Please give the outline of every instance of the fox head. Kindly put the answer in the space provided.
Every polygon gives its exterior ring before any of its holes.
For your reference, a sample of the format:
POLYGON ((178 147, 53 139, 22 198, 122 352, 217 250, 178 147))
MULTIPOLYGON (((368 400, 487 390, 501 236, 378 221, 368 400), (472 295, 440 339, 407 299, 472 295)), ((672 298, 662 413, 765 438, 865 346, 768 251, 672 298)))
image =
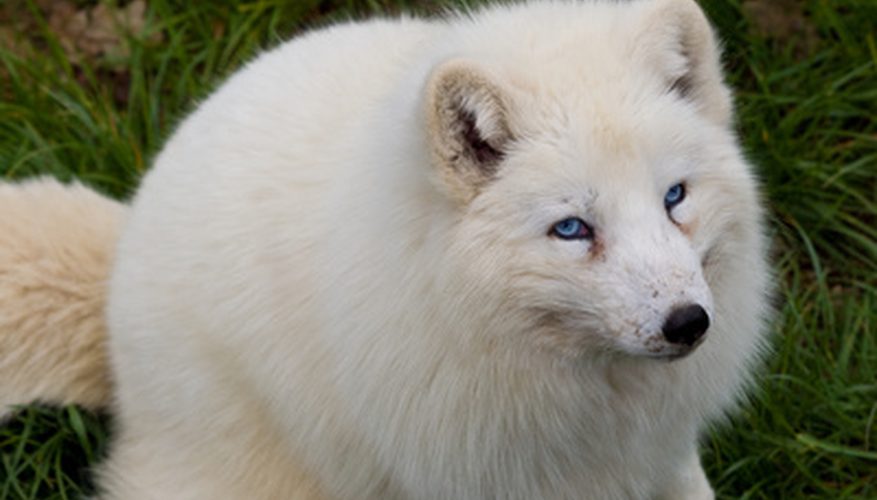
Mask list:
POLYGON ((574 356, 595 352, 671 359, 684 356, 709 339, 719 315, 733 314, 722 301, 723 280, 758 263, 760 243, 757 190, 731 131, 731 99, 722 79, 717 46, 706 18, 693 0, 656 0, 623 6, 593 4, 585 20, 572 3, 549 3, 517 20, 513 9, 493 19, 492 36, 498 41, 472 40, 481 51, 452 58, 434 67, 425 89, 425 112, 436 185, 456 206, 459 214, 453 246, 476 301, 500 303, 506 318, 525 325, 527 341, 574 356), (544 26, 554 23, 559 29, 546 33, 544 26), (542 25, 542 31, 530 31, 529 25, 542 25), (496 30, 508 30, 505 37, 496 37, 496 30))

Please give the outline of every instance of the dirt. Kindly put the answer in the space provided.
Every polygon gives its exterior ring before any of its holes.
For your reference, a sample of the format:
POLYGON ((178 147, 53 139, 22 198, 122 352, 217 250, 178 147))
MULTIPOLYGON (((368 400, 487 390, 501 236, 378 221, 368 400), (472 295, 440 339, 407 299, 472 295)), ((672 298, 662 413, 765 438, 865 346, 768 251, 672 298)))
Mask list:
POLYGON ((161 33, 148 29, 146 0, 134 0, 121 6, 99 2, 84 3, 67 0, 36 0, 37 13, 30 9, 24 0, 11 0, 7 2, 0 2, 0 48, 22 58, 30 57, 46 47, 46 37, 42 25, 46 26, 69 60, 75 64, 87 63, 101 65, 122 61, 130 54, 129 39, 155 42, 161 41, 161 33))
POLYGON ((741 6, 743 13, 755 35, 777 42, 781 45, 790 46, 795 54, 803 57, 812 53, 819 43, 817 30, 807 17, 804 2, 800 0, 745 0, 741 6))
MULTIPOLYGON (((126 64, 131 51, 131 41, 151 43, 161 43, 162 34, 150 28, 147 15, 147 4, 145 0, 138 0, 117 4, 64 0, 34 0, 35 11, 29 7, 25 0, 0 1, 0 50, 25 61, 31 61, 44 56, 51 46, 50 39, 55 41, 72 67, 74 76, 81 85, 89 86, 86 68, 97 78, 99 84, 109 89, 118 105, 126 105, 130 76, 126 64)), ((0 66, 0 80, 5 76, 0 66)))

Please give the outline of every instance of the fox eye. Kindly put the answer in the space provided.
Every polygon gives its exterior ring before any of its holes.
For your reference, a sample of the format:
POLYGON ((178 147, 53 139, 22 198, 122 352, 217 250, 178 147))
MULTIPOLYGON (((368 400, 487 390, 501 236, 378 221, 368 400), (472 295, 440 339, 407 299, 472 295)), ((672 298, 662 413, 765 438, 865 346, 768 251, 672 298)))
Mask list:
POLYGON ((593 238, 593 232, 589 225, 579 218, 575 217, 571 217, 562 220, 554 224, 551 229, 549 234, 564 240, 574 240, 589 239, 593 238))
POLYGON ((664 204, 667 211, 670 211, 674 207, 683 201, 686 195, 685 186, 683 183, 678 183, 670 188, 666 193, 664 197, 664 204))

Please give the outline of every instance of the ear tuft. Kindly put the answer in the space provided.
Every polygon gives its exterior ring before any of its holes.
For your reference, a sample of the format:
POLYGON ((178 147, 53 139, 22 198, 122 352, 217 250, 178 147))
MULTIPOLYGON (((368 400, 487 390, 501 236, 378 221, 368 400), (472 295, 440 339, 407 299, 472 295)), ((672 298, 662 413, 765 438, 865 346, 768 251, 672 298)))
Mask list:
POLYGON ((730 94, 723 81, 718 45, 705 14, 694 0, 657 0, 649 7, 636 44, 641 57, 665 79, 668 90, 699 105, 703 113, 715 122, 725 125, 731 120, 731 105, 730 94))
POLYGON ((467 61, 453 60, 439 65, 433 72, 427 84, 426 97, 426 112, 429 140, 439 177, 455 198, 468 202, 480 189, 495 176, 512 139, 508 121, 508 100, 500 86, 486 71, 467 61))

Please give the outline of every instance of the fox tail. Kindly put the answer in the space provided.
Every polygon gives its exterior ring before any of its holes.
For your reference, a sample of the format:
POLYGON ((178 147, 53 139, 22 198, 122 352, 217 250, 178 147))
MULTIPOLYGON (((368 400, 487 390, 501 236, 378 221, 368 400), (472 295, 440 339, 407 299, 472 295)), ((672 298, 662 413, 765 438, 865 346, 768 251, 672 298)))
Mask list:
POLYGON ((77 183, 65 185, 51 178, 40 178, 17 184, 0 184, 0 420, 14 412, 14 406, 36 402, 51 404, 78 404, 91 409, 103 408, 110 402, 112 385, 108 364, 106 344, 107 339, 104 312, 108 281, 118 236, 127 215, 127 206, 102 196, 77 183))

